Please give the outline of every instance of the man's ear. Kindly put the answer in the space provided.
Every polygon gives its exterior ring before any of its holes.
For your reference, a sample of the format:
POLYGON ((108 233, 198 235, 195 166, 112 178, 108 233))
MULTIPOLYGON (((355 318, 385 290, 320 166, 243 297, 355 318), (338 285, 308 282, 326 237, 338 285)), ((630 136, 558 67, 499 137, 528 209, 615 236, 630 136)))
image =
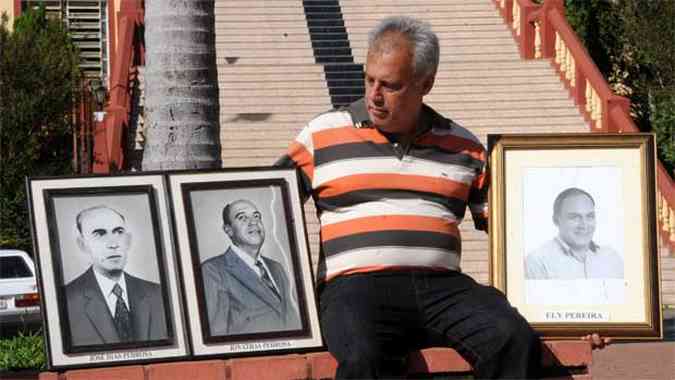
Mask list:
POLYGON ((435 80, 435 73, 429 75, 423 80, 422 85, 422 91, 423 95, 427 95, 430 92, 433 87, 435 80))
POLYGON ((232 237, 233 233, 232 227, 230 225, 226 224, 224 224, 223 227, 224 232, 230 237, 232 237))
POLYGON ((80 250, 86 253, 88 253, 87 245, 85 243, 81 235, 79 233, 76 238, 77 245, 80 250))

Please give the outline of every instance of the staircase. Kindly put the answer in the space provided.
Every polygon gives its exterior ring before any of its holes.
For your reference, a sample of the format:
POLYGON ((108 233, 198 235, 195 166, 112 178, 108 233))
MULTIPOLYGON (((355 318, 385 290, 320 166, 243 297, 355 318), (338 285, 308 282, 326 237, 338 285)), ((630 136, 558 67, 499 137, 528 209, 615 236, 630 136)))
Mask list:
MULTIPOLYGON (((487 133, 532 133, 589 132, 589 125, 580 114, 549 60, 522 60, 510 31, 491 0, 376 0, 306 1, 278 0, 216 0, 216 37, 220 93, 223 166, 269 165, 273 163, 308 120, 319 113, 363 95, 362 73, 367 47, 367 32, 382 18, 391 15, 411 15, 430 22, 441 42, 440 66, 435 85, 425 101, 443 114, 472 131, 486 144, 487 133)), ((475 231, 470 216, 461 226, 463 237, 462 269, 480 282, 488 282, 488 248, 486 234, 475 231)), ((665 249, 662 253, 662 291, 665 304, 675 304, 675 259, 665 249)), ((318 226, 312 207, 308 205, 307 215, 313 261, 318 262, 318 226)))

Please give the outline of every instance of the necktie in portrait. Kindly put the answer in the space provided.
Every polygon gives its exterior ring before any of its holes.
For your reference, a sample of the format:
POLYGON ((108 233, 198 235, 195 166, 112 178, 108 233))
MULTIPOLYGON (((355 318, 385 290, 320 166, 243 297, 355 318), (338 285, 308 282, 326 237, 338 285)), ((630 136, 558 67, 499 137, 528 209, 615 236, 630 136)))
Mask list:
POLYGON ((272 290, 276 297, 280 300, 281 298, 279 293, 269 275, 263 264, 259 259, 257 262, 256 260, 256 265, 258 268, 260 272, 260 277, 262 281, 266 286, 272 290))
POLYGON ((119 284, 115 284, 112 291, 117 297, 115 310, 115 314, 113 319, 119 336, 122 342, 126 342, 131 341, 133 335, 130 314, 130 312, 125 303, 123 297, 123 291, 119 284))

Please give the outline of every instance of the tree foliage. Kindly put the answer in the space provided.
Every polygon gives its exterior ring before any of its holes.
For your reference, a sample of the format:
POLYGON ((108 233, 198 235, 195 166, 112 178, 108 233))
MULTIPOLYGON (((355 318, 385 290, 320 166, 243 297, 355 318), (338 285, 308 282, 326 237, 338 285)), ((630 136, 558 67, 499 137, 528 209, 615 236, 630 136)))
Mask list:
POLYGON ((36 10, 29 9, 15 20, 13 32, 8 30, 6 15, 0 23, 0 245, 19 248, 30 251, 30 237, 25 188, 25 176, 65 174, 71 172, 72 142, 72 123, 70 116, 80 79, 77 50, 60 20, 46 18, 45 9, 41 8, 36 10))
POLYGON ((584 43, 591 56, 614 90, 619 94, 630 98, 632 105, 632 113, 639 128, 643 131, 651 131, 656 133, 659 156, 672 176, 675 162, 675 0, 566 0, 566 17, 584 43))

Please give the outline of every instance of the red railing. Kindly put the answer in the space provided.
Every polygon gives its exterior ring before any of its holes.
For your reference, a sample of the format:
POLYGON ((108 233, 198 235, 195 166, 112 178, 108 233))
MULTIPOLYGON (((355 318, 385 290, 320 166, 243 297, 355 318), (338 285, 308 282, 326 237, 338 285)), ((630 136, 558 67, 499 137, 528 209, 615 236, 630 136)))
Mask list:
MULTIPOLYGON (((630 102, 626 97, 616 96, 565 18, 563 0, 545 0, 541 6, 529 0, 493 0, 505 21, 510 27, 519 46, 521 57, 525 59, 543 58, 551 60, 561 77, 575 103, 590 125, 591 132, 608 133, 639 132, 630 115, 630 102)), ((675 184, 661 163, 657 161, 657 218, 660 234, 664 242, 669 248, 671 253, 675 253, 675 184)))
POLYGON ((94 99, 89 87, 89 82, 82 76, 79 85, 79 89, 72 113, 73 137, 73 160, 72 165, 74 173, 85 174, 90 173, 92 166, 93 142, 92 137, 94 126, 93 112, 94 108, 94 99))
POLYGON ((94 154, 93 171, 97 173, 106 173, 123 169, 124 162, 124 144, 122 140, 123 132, 128 126, 131 109, 131 89, 129 85, 134 74, 134 65, 142 63, 144 50, 135 46, 141 42, 137 37, 137 28, 143 23, 144 13, 141 1, 137 0, 126 0, 121 2, 121 7, 117 15, 117 28, 111 28, 111 41, 117 40, 117 46, 110 49, 111 74, 109 92, 109 101, 104 109, 105 115, 102 121, 96 123, 94 134, 94 154))

